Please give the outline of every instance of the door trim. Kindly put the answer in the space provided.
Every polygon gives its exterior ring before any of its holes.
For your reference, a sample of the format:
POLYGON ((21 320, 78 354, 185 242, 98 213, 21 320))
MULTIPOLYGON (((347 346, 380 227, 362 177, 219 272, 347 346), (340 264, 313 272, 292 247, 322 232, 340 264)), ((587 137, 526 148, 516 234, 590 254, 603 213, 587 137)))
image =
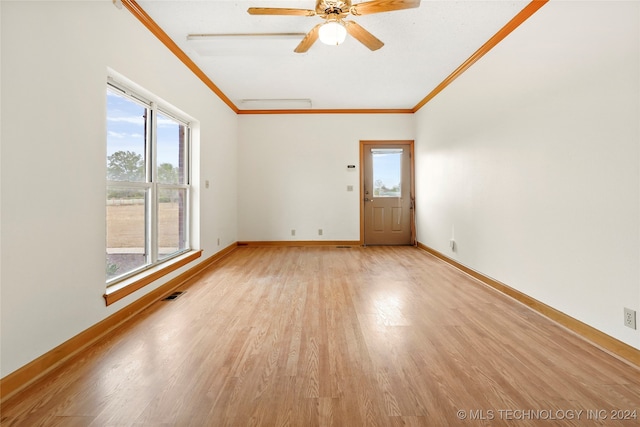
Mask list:
POLYGON ((378 145, 380 146, 396 144, 405 144, 410 146, 410 192, 411 204, 410 221, 411 245, 416 246, 417 242, 416 238, 415 217, 415 178, 414 155, 414 140, 360 140, 359 150, 360 178, 359 186, 360 188, 359 194, 360 200, 360 246, 364 245, 364 235, 365 231, 364 216, 364 145, 378 145))

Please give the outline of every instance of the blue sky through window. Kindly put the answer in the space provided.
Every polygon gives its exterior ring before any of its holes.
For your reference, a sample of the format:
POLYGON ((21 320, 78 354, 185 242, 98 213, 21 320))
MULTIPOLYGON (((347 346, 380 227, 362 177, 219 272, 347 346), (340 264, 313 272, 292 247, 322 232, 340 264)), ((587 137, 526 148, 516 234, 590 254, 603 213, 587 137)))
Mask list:
MULTIPOLYGON (((144 156, 145 144, 145 122, 144 117, 146 107, 130 99, 108 90, 107 95, 107 157, 118 151, 131 151, 144 156)), ((158 114, 156 142, 157 146, 157 164, 170 163, 176 167, 178 162, 179 134, 180 124, 165 116, 158 114)))
POLYGON ((145 107, 129 99, 116 94, 107 90, 107 155, 109 156, 119 151, 131 151, 144 156, 145 150, 145 122, 144 117, 145 111, 145 107))
POLYGON ((385 187, 390 188, 401 184, 401 169, 402 149, 372 149, 373 161, 374 184, 378 180, 382 181, 385 187))

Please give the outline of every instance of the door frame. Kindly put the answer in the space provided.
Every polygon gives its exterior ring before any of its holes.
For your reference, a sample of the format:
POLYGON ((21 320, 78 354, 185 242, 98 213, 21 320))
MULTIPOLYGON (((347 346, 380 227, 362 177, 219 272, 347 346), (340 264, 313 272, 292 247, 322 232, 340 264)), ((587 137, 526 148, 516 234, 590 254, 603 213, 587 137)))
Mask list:
POLYGON ((399 144, 409 145, 410 155, 410 223, 411 245, 416 245, 415 210, 415 177, 414 154, 414 140, 360 140, 359 151, 360 173, 360 189, 359 193, 360 199, 360 246, 364 245, 365 222, 364 221, 365 216, 364 187, 364 145, 374 145, 381 146, 399 144))

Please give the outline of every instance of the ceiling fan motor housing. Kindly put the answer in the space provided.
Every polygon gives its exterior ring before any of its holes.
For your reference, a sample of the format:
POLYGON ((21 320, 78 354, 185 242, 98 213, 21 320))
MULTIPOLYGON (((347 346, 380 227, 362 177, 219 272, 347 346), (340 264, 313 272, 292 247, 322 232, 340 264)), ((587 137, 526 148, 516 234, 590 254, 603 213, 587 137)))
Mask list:
POLYGON ((339 0, 335 1, 329 0, 319 0, 316 7, 316 13, 320 14, 333 15, 339 15, 348 14, 351 7, 351 0, 343 1, 339 0))

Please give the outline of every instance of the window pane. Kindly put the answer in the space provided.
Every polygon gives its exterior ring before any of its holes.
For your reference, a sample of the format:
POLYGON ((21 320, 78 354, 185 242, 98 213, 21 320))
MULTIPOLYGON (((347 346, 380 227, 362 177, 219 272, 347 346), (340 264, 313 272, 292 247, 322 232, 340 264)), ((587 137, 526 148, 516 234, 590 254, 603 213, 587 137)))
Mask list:
POLYGON ((187 235, 186 230, 186 189, 165 189, 159 189, 158 202, 158 243, 159 247, 158 254, 160 259, 165 258, 172 254, 186 249, 186 240, 187 235))
POLYGON ((147 108, 111 90, 107 90, 107 179, 113 181, 145 182, 146 125, 146 121, 149 116, 147 108))
POLYGON ((145 189, 130 188, 124 187, 108 187, 107 192, 107 228, 106 276, 107 280, 126 274, 147 264, 147 259, 145 251, 146 229, 145 213, 147 200, 147 193, 145 189))
POLYGON ((156 141, 157 147, 157 182, 164 184, 185 184, 185 149, 186 127, 172 119, 159 113, 158 116, 158 125, 156 141))
POLYGON ((401 169, 403 149, 372 149, 374 193, 374 197, 401 197, 401 169))

